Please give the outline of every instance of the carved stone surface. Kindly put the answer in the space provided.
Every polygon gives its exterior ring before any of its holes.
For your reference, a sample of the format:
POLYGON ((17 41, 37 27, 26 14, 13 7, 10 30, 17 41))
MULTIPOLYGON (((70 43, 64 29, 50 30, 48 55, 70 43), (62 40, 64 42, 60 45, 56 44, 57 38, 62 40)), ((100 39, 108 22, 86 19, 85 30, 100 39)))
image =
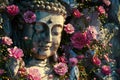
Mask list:
MULTIPOLYGON (((37 11, 36 13, 37 19, 35 24, 33 25, 29 25, 27 24, 24 29, 22 35, 23 33, 23 38, 27 37, 27 38, 31 40, 31 43, 27 45, 30 45, 32 44, 30 51, 31 49, 32 54, 31 54, 33 59, 29 60, 26 61, 26 66, 25 64, 26 69, 33 68, 33 69, 35 68, 40 70, 38 71, 42 74, 41 75, 42 80, 48 80, 49 73, 50 74, 52 74, 52 70, 53 71, 49 62, 49 57, 55 55, 56 55, 57 50, 60 44, 61 38, 61 33, 63 29, 64 19, 64 17, 62 15, 54 14, 46 12, 37 11)), ((12 71, 15 76, 18 70, 19 66, 19 65, 18 61, 12 62, 13 65, 10 65, 11 71, 12 71)), ((28 50, 28 47, 27 48, 28 50)))
POLYGON ((33 51, 33 55, 35 59, 44 59, 42 60, 32 60, 29 62, 28 60, 28 64, 29 63, 27 68, 31 67, 34 68, 38 68, 41 74, 41 77, 43 77, 43 80, 47 80, 48 76, 52 71, 52 67, 51 69, 50 64, 48 61, 49 57, 53 55, 55 55, 56 52, 59 46, 61 39, 61 34, 63 27, 64 20, 63 16, 49 13, 45 12, 38 12, 36 14, 37 16, 37 20, 35 25, 31 27, 27 26, 29 28, 26 31, 29 37, 30 38, 32 39, 32 43, 33 45, 32 49, 33 51), (35 32, 34 30, 35 28, 35 32), (33 36, 30 36, 31 35, 33 36))
MULTIPOLYGON (((17 60, 11 59, 8 64, 7 67, 15 78, 17 78, 17 74, 20 67, 23 66, 27 69, 27 72, 29 72, 29 69, 33 68, 38 69, 41 74, 40 76, 42 80, 49 80, 49 75, 53 74, 54 80, 59 80, 53 73, 53 67, 51 64, 52 60, 50 60, 50 57, 55 56, 53 57, 57 56, 57 51, 60 45, 62 32, 65 20, 66 15, 60 14, 62 13, 66 14, 66 13, 64 9, 65 8, 60 5, 45 3, 44 5, 40 5, 45 2, 43 1, 35 0, 39 2, 36 2, 37 5, 31 5, 31 3, 27 0, 23 0, 27 3, 24 4, 24 6, 19 5, 22 12, 18 15, 14 17, 8 16, 2 12, 7 4, 12 3, 14 3, 19 4, 14 0, 4 0, 6 1, 1 0, 0 3, 0 35, 4 33, 5 31, 5 35, 10 36, 13 40, 14 44, 13 45, 17 46, 23 49, 25 57, 24 56, 23 60, 17 60), (23 21, 24 14, 26 10, 32 10, 30 9, 35 9, 37 10, 33 10, 36 16, 36 22, 30 23, 26 23, 24 19, 23 21), (53 7, 53 5, 59 6, 60 8, 53 7), (21 61, 22 61, 24 60, 24 61, 21 65, 21 61), (59 11, 58 13, 55 11, 59 11), (47 6, 45 5, 50 4, 47 6)), ((120 16, 119 1, 117 0, 111 0, 111 5, 109 10, 108 11, 108 17, 109 19, 107 23, 101 25, 101 21, 98 18, 98 11, 94 10, 97 8, 93 7, 83 9, 82 13, 84 14, 81 18, 77 18, 73 17, 70 22, 76 29, 74 30, 78 31, 82 30, 83 31, 89 26, 94 26, 97 30, 99 35, 97 38, 104 44, 112 43, 112 50, 111 50, 113 54, 112 56, 113 58, 114 56, 117 61, 117 67, 120 67, 120 60, 119 62, 120 54, 120 42, 118 37, 119 31, 118 33, 119 28, 120 16)), ((77 80, 79 75, 79 71, 77 66, 76 66, 71 69, 70 76, 70 80, 73 80, 73 78, 77 80)), ((74 0, 61 0, 67 3, 71 7, 77 5, 77 2, 74 0), (74 2, 73 4, 71 3, 74 2)), ((117 80, 117 77, 113 75, 110 75, 106 77, 105 76, 105 80, 113 80, 113 79, 117 80)), ((104 76, 96 72, 95 74, 99 77, 103 79, 104 79, 104 76)), ((72 56, 72 57, 76 57, 77 55, 71 50, 70 52, 72 56)), ((99 0, 92 0, 92 2, 96 2, 99 0)), ((73 10, 70 10, 69 14, 71 14, 73 10)), ((51 0, 47 0, 51 2, 53 1, 51 0)), ((54 0, 55 2, 58 0, 54 0)))

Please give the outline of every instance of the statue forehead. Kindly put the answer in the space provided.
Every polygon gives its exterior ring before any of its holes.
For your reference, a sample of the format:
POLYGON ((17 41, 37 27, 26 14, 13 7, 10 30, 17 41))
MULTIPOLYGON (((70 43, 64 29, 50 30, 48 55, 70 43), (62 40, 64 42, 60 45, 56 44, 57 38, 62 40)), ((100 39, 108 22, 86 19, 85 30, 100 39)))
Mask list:
POLYGON ((50 13, 48 12, 36 11, 35 13, 37 17, 36 20, 37 22, 41 22, 48 23, 46 22, 50 21, 55 24, 63 24, 65 20, 63 16, 62 15, 50 13))

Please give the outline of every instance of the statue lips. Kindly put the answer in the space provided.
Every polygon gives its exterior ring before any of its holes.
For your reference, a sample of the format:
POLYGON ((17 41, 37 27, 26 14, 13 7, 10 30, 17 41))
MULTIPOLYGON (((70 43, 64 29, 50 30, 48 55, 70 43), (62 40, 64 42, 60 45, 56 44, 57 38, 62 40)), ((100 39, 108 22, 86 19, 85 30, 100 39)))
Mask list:
POLYGON ((38 50, 42 51, 46 51, 51 49, 52 45, 51 43, 42 43, 44 44, 39 44, 38 46, 38 50))
POLYGON ((50 50, 51 47, 49 46, 42 46, 42 49, 45 50, 50 50))
POLYGON ((50 50, 51 46, 49 45, 42 45, 44 46, 39 46, 39 49, 37 49, 42 51, 43 49, 45 51, 50 50))

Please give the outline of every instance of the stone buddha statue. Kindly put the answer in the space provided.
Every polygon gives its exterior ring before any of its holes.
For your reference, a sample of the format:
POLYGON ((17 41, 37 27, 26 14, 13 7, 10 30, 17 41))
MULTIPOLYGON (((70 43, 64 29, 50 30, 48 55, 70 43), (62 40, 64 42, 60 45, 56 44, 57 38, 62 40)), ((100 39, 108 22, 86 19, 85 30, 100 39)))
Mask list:
MULTIPOLYGON (((29 72, 29 69, 34 69, 34 68, 39 70, 40 74, 41 80, 49 80, 49 75, 52 74, 52 70, 53 71, 51 62, 52 62, 49 58, 52 56, 57 56, 57 51, 59 47, 61 39, 61 34, 63 29, 63 25, 65 20, 66 12, 64 6, 63 6, 59 3, 58 2, 53 0, 49 1, 39 0, 33 0, 29 1, 25 0, 27 1, 21 1, 21 12, 22 16, 26 14, 23 14, 28 11, 29 12, 33 12, 36 18, 34 22, 28 22, 24 19, 26 21, 23 21, 23 18, 19 17, 14 18, 12 22, 13 22, 12 29, 13 30, 12 34, 11 38, 12 37, 14 44, 22 48, 25 56, 28 56, 24 59, 25 61, 25 66, 28 72, 29 72), (29 42, 26 46, 26 43, 28 40, 29 42), (18 20, 17 22, 15 21, 18 20), (17 27, 19 28, 14 28, 17 27)), ((14 75, 16 75, 19 68, 19 66, 18 68, 20 62, 18 61, 12 61, 10 68, 14 75)))
POLYGON ((37 20, 35 24, 33 25, 35 26, 28 27, 28 29, 26 31, 28 35, 32 35, 31 37, 33 46, 32 49, 33 55, 33 59, 26 65, 28 65, 27 68, 38 68, 40 70, 41 74, 42 77, 46 77, 47 75, 45 74, 49 74, 51 72, 50 63, 49 65, 49 60, 48 58, 53 55, 56 55, 57 50, 60 44, 61 38, 61 34, 63 27, 64 19, 62 15, 55 14, 43 11, 39 11, 35 13, 37 17, 37 20))

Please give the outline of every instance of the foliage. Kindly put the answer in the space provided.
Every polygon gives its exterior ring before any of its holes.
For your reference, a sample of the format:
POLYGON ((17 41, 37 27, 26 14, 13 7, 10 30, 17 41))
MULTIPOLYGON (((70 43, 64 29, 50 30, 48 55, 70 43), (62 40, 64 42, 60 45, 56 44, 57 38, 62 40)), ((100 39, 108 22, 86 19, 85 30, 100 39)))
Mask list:
MULTIPOLYGON (((74 78, 82 80, 88 80, 105 79, 115 76, 119 77, 117 73, 115 71, 117 70, 115 66, 116 63, 114 59, 112 59, 112 53, 111 49, 112 45, 113 44, 109 43, 110 40, 113 36, 115 31, 110 32, 109 28, 104 27, 104 24, 106 24, 108 17, 107 10, 109 9, 110 3, 108 6, 108 3, 103 0, 94 0, 96 1, 90 0, 76 0, 78 1, 73 3, 75 4, 66 4, 71 7, 70 8, 72 11, 70 15, 69 15, 62 33, 62 39, 60 47, 58 51, 59 55, 58 60, 57 58, 58 63, 52 64, 53 66, 53 71, 56 76, 59 76, 60 80, 66 79, 70 79, 74 78), (93 13, 97 13, 95 17, 99 24, 98 26, 90 24, 93 18, 89 15, 93 13), (84 11, 87 10, 86 12, 84 11)), ((9 65, 6 64, 8 63, 12 60, 10 59, 15 59, 15 61, 19 60, 20 62, 20 67, 18 71, 17 79, 22 80, 29 80, 27 79, 34 80, 40 80, 40 75, 36 69, 35 70, 31 69, 31 70, 27 72, 25 66, 24 68, 22 60, 23 54, 24 53, 21 49, 17 47, 13 47, 12 42, 8 37, 1 35, 0 48, 0 79, 11 79, 15 78, 10 75, 12 75, 11 73, 8 77, 9 70, 5 69, 5 67, 9 65), (7 39, 8 43, 11 45, 7 44, 7 43, 5 39, 7 39), (32 75, 31 73, 36 73, 36 75, 32 75)), ((9 5, 5 7, 7 11, 6 11, 10 18, 12 18, 20 14, 18 5, 9 5)), ((24 14, 24 22, 29 23, 29 24, 35 22, 36 15, 32 12, 29 11, 24 14), (32 16, 30 19, 28 15, 32 16)), ((24 55, 24 58, 26 58, 26 55, 24 55)), ((26 38, 26 42, 27 44, 27 40, 26 38)), ((28 43, 30 42, 28 39, 28 43)), ((52 76, 49 77, 52 78, 52 76)), ((1 12, 1 7, 0 10, 1 12)))

